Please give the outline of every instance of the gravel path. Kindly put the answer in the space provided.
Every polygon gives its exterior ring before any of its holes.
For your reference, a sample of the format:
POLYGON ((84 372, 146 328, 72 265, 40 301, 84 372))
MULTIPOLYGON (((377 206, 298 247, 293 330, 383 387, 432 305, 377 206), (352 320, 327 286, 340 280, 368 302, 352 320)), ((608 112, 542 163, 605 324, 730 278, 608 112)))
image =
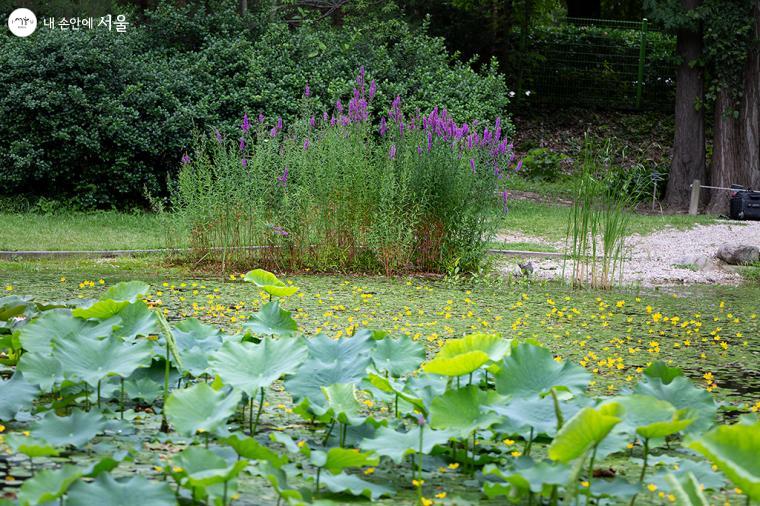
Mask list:
MULTIPOLYGON (((626 238, 627 260, 624 266, 624 284, 640 284, 645 286, 702 283, 738 284, 743 279, 731 266, 727 266, 714 258, 719 247, 725 244, 740 244, 760 247, 760 222, 745 222, 727 221, 721 224, 697 225, 687 231, 669 228, 644 236, 636 234, 626 238), (684 266, 688 264, 696 264, 701 266, 698 270, 684 266)), ((539 259, 533 258, 534 276, 547 279, 562 276, 562 261, 554 259, 539 259)), ((504 234, 514 241, 536 242, 557 247, 557 244, 529 236, 520 236, 511 231, 504 234)), ((517 269, 513 261, 503 268, 505 272, 515 272, 517 269)), ((560 244, 557 250, 562 251, 565 245, 560 244)), ((571 271, 572 267, 569 263, 565 271, 571 271)))

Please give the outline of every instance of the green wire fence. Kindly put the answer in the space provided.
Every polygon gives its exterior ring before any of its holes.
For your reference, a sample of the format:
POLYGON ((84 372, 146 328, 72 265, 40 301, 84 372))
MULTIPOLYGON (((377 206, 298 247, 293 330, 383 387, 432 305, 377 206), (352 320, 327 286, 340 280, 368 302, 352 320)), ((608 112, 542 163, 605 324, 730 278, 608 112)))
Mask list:
POLYGON ((520 64, 524 66, 515 87, 518 100, 530 104, 550 104, 560 106, 592 106, 616 109, 632 109, 663 110, 672 108, 674 99, 676 58, 674 37, 652 29, 646 18, 638 22, 629 21, 573 18, 568 18, 558 25, 533 27, 526 38, 516 33, 517 45, 524 56, 520 64))

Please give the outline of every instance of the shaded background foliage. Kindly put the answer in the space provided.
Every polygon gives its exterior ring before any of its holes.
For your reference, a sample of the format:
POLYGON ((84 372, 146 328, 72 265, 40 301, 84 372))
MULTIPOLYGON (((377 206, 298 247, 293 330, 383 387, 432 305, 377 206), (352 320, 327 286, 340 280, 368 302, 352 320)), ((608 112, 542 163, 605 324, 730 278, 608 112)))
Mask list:
POLYGON ((57 12, 55 6, 36 7, 41 26, 33 36, 22 40, 5 32, 0 41, 0 152, 0 193, 70 199, 76 208, 120 207, 144 203, 146 194, 164 193, 167 176, 175 172, 182 152, 188 150, 195 130, 207 131, 213 126, 232 134, 244 112, 289 118, 297 112, 298 103, 291 98, 300 94, 307 80, 323 110, 351 89, 350 77, 361 64, 374 74, 382 91, 377 104, 389 104, 394 94, 402 94, 408 107, 424 110, 443 104, 461 121, 480 117, 488 120, 505 113, 508 101, 505 82, 493 63, 478 71, 447 53, 443 40, 429 35, 426 26, 415 28, 395 18, 393 5, 366 19, 343 15, 337 27, 332 20, 300 19, 297 24, 265 2, 241 17, 232 2, 212 1, 175 6, 165 2, 146 10, 91 1, 84 12, 128 13, 135 22, 124 34, 102 29, 76 32, 45 29, 41 17, 57 12))

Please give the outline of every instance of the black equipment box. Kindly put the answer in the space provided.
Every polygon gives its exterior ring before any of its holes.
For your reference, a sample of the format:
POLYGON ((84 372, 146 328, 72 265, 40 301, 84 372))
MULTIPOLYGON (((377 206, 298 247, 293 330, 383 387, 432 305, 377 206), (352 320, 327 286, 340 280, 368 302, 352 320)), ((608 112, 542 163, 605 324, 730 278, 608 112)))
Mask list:
POLYGON ((752 191, 738 185, 731 185, 730 212, 730 219, 737 220, 760 220, 760 191, 752 191))

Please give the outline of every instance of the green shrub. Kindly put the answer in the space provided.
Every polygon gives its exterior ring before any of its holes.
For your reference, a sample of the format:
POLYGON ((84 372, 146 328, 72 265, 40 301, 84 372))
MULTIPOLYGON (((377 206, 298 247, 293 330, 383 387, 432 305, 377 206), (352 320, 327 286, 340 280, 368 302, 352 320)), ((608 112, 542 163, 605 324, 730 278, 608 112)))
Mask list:
POLYGON ((545 148, 534 148, 527 152, 522 161, 522 173, 528 178, 552 182, 558 180, 562 175, 562 162, 568 158, 564 155, 545 148))
POLYGON ((222 268, 261 265, 281 269, 380 271, 390 274, 412 269, 441 272, 456 260, 465 271, 475 271, 483 257, 485 245, 496 224, 493 211, 500 205, 494 194, 497 180, 513 167, 511 149, 499 120, 487 129, 455 123, 449 113, 435 109, 427 115, 401 113, 400 97, 395 100, 387 116, 382 116, 380 129, 372 123, 371 105, 383 99, 361 72, 352 97, 328 113, 319 114, 319 100, 311 95, 298 102, 304 115, 293 123, 265 116, 246 118, 234 137, 215 132, 211 139, 198 138, 191 156, 185 156, 172 196, 172 234, 189 232, 194 258, 221 261, 222 268))

